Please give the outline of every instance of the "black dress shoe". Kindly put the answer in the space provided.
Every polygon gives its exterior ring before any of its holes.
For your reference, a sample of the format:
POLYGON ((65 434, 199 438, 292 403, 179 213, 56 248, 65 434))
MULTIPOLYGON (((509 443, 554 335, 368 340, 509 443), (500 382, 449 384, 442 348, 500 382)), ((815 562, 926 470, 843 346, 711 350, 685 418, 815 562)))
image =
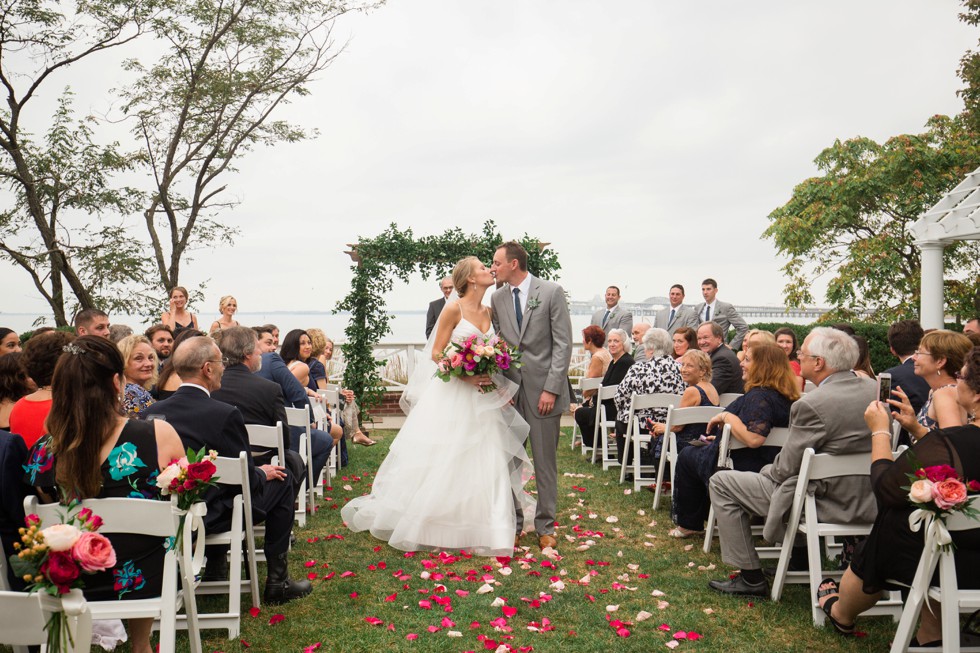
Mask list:
POLYGON ((717 580, 710 581, 708 585, 712 589, 721 593, 732 595, 752 596, 762 598, 767 598, 770 594, 768 583, 764 580, 755 584, 747 582, 740 574, 731 579, 717 580))

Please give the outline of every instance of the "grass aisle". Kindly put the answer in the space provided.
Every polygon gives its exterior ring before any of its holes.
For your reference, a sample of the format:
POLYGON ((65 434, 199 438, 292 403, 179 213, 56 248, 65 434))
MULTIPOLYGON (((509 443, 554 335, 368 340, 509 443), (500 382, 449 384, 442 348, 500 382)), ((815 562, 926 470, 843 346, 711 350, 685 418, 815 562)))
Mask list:
POLYGON ((668 539, 669 511, 651 512, 652 493, 627 494, 616 473, 592 466, 569 448, 566 429, 559 448, 559 560, 542 558, 533 534, 525 537, 526 548, 514 560, 471 557, 456 552, 405 554, 379 542, 366 533, 352 534, 341 523, 339 509, 348 499, 369 492, 372 477, 396 434, 377 430, 385 438, 374 448, 355 447, 350 464, 326 492, 318 514, 297 535, 299 541, 291 556, 291 574, 314 577, 314 595, 286 606, 264 608, 256 617, 244 615, 241 641, 227 641, 218 630, 205 632, 205 651, 375 651, 452 652, 496 650, 502 643, 517 651, 551 652, 634 651, 744 651, 886 651, 895 627, 888 618, 861 619, 858 626, 867 636, 848 640, 811 625, 805 586, 790 584, 780 604, 721 596, 706 588, 707 581, 728 573, 717 552, 702 554, 699 542, 668 539), (674 634, 697 633, 686 640, 674 634))

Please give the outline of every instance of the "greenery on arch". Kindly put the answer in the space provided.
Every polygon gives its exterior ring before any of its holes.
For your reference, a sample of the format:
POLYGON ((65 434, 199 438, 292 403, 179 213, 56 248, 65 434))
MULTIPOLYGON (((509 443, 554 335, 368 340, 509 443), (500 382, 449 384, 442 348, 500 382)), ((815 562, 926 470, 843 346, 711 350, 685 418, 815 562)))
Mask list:
MULTIPOLYGON (((373 238, 360 238, 354 249, 356 254, 350 293, 338 303, 335 311, 349 311, 351 317, 345 332, 347 341, 342 348, 347 365, 343 384, 361 398, 361 407, 367 409, 379 403, 384 390, 383 381, 379 371, 381 364, 374 359, 373 348, 385 335, 391 333, 390 324, 391 315, 387 312, 385 296, 392 289, 395 278, 407 283, 411 274, 417 272, 428 278, 444 276, 465 256, 474 255, 486 262, 490 261, 496 249, 504 240, 493 221, 487 221, 479 234, 467 234, 457 227, 442 234, 416 238, 411 229, 403 230, 393 223, 384 232, 373 238)), ((518 240, 529 253, 528 270, 539 278, 554 279, 561 266, 554 251, 543 248, 539 239, 526 234, 518 240)))

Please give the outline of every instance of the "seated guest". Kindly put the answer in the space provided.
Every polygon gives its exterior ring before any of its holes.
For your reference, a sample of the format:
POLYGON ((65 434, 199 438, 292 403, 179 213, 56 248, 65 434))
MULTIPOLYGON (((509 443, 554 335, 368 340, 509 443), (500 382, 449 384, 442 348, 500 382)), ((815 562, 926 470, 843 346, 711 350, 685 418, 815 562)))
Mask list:
POLYGON ((857 334, 853 336, 859 347, 859 357, 854 369, 855 374, 862 377, 874 379, 876 376, 871 363, 869 345, 867 339, 863 336, 857 334))
POLYGON ((117 324, 110 325, 109 340, 114 343, 117 344, 124 338, 133 334, 133 329, 127 325, 117 324))
POLYGON ((51 408, 52 397, 51 392, 52 376, 59 358, 63 352, 63 347, 76 338, 72 334, 61 331, 52 331, 31 338, 25 343, 21 361, 28 375, 38 389, 23 397, 15 403, 10 412, 10 431, 22 437, 29 448, 46 432, 45 421, 51 408))
POLYGON ((724 333, 719 325, 714 322, 705 322, 698 326, 697 335, 698 347, 712 359, 713 383, 719 394, 734 393, 740 394, 744 392, 742 377, 738 359, 734 352, 724 343, 724 333))
MULTIPOLYGON (((916 374, 913 356, 925 334, 918 320, 900 320, 889 326, 887 337, 890 351, 899 360, 899 364, 884 371, 891 376, 891 387, 899 389, 905 393, 908 398, 913 413, 918 414, 926 401, 931 388, 924 378, 916 374)), ((907 446, 911 444, 908 432, 903 428, 899 437, 899 443, 907 446)))
POLYGON ((219 330, 239 326, 238 322, 234 320, 234 316, 237 311, 237 301, 232 295, 222 296, 219 302, 219 311, 221 315, 218 320, 214 321, 209 329, 209 334, 219 330))
MULTIPOLYGON (((287 449, 285 462, 297 492, 306 476, 306 465, 300 455, 290 447, 293 436, 289 430, 282 391, 278 384, 253 374, 261 367, 261 352, 255 332, 248 327, 232 327, 216 332, 215 338, 226 364, 220 388, 210 393, 213 399, 233 405, 239 409, 246 424, 274 426, 279 422, 284 430, 284 445, 287 449)), ((262 462, 270 462, 273 452, 264 452, 264 456, 253 450, 253 458, 262 462)), ((314 475, 318 476, 322 467, 317 467, 319 461, 314 457, 313 462, 314 475)), ((326 463, 326 456, 321 461, 326 463)))
MULTIPOLYGON (((980 418, 975 417, 966 425, 932 430, 893 462, 888 409, 876 400, 869 405, 864 416, 871 431, 871 484, 878 506, 877 517, 863 548, 858 549, 838 588, 837 583, 828 579, 819 586, 818 599, 834 628, 843 635, 853 635, 855 618, 878 602, 883 590, 903 590, 912 583, 924 545, 923 533, 910 530, 909 519, 914 509, 909 499, 909 476, 922 467, 947 465, 954 468, 960 478, 970 480, 980 478, 980 418)), ((975 530, 952 533, 955 550, 957 581, 960 589, 979 589, 980 579, 975 571, 980 565, 980 536, 975 530)), ((980 415, 980 349, 975 348, 965 358, 965 363, 957 375, 956 398, 960 407, 972 416, 980 415)), ((919 628, 912 646, 941 646, 942 635, 939 604, 934 603, 922 611, 919 628)))
POLYGON ((750 329, 746 334, 742 344, 742 349, 736 353, 737 358, 741 361, 744 355, 743 351, 748 346, 749 346, 754 342, 766 341, 765 342, 775 343, 775 335, 765 330, 757 329, 750 329))
MULTIPOLYGON (((162 415, 177 432, 185 446, 197 450, 203 447, 216 450, 220 456, 238 457, 241 452, 250 452, 247 433, 241 412, 235 407, 211 398, 210 393, 220 388, 224 368, 221 353, 214 341, 207 337, 193 337, 180 344, 172 355, 175 372, 185 381, 172 396, 149 407, 147 415, 162 415)), ((287 559, 294 514, 294 495, 293 486, 284 467, 269 465, 255 466, 249 454, 249 475, 254 521, 266 523, 265 551, 268 562, 268 574, 264 591, 265 603, 279 604, 307 595, 313 590, 307 580, 295 581, 289 578, 287 559)), ((235 493, 232 488, 211 488, 206 496, 209 510, 205 518, 205 528, 219 531, 229 526, 235 493)))
POLYGON ((21 363, 21 352, 0 357, 0 430, 10 430, 10 413, 16 402, 36 389, 33 385, 21 363))
MULTIPOLYGON (((589 363, 584 378, 603 378, 612 360, 608 351, 604 348, 605 334, 599 326, 591 325, 582 330, 583 347, 589 355, 589 363)), ((596 394, 596 390, 584 390, 583 395, 583 401, 582 406, 592 406, 593 402, 592 397, 596 394)), ((571 412, 576 413, 578 408, 571 412)))
MULTIPOLYGON (((146 422, 127 419, 121 415, 119 401, 124 366, 118 348, 103 337, 85 336, 67 345, 52 378, 53 401, 48 419, 49 434, 36 443, 29 454, 24 477, 28 486, 33 486, 43 502, 82 500, 90 498, 140 498, 155 500, 161 498, 155 482, 157 473, 186 453, 173 427, 165 422, 146 422)), ((107 534, 115 549, 116 567, 85 577, 83 592, 87 600, 142 599, 161 596, 165 549, 160 538, 134 534, 107 534)), ((152 618, 129 619, 131 650, 149 653, 152 618)))
MULTIPOLYGON (((157 400, 162 400, 171 397, 183 382, 175 372, 171 355, 165 362, 160 371, 155 385, 153 389, 152 396, 157 400)), ((197 329, 185 328, 179 332, 174 339, 172 351, 176 351, 177 347, 185 341, 191 338, 204 336, 205 334, 197 329)))
POLYGON ((796 375, 799 377, 801 373, 797 354, 798 344, 796 333, 790 327, 781 327, 774 332, 776 344, 786 353, 791 367, 796 375))
POLYGON ((160 322, 171 329, 172 334, 176 338, 183 330, 187 329, 198 330, 198 322, 196 316, 191 313, 187 310, 188 300, 189 295, 185 287, 176 286, 170 290, 169 299, 169 310, 162 314, 160 322))
MULTIPOLYGON (((678 408, 709 406, 718 407, 719 397, 715 387, 710 383, 712 374, 710 358, 703 352, 697 349, 691 349, 680 358, 680 375, 687 387, 684 391, 678 408)), ((707 423, 695 424, 673 427, 679 451, 686 447, 690 441, 697 439, 707 431, 707 423)), ((666 432, 666 423, 648 421, 648 427, 655 438, 661 438, 666 432)), ((654 458, 659 459, 663 443, 663 439, 658 439, 654 458)))
POLYGON ((957 400, 958 386, 955 377, 973 348, 972 342, 963 334, 945 330, 935 330, 923 336, 917 350, 913 355, 915 374, 924 379, 930 388, 927 398, 916 416, 906 393, 893 387, 893 395, 899 397, 888 402, 898 410, 892 413, 915 442, 935 428, 950 428, 967 424, 967 413, 957 400))
MULTIPOLYGON (((340 388, 341 402, 341 415, 339 421, 344 433, 341 443, 342 449, 346 452, 346 441, 351 438, 355 443, 369 446, 376 443, 361 429, 360 418, 360 412, 352 390, 340 388)), ((324 366, 325 380, 329 383, 330 369, 335 343, 320 330, 321 329, 307 329, 313 348, 313 356, 324 366)))
MULTIPOLYGON (((632 356, 626 352, 624 344, 627 339, 626 333, 621 329, 612 329, 606 339, 607 349, 611 359, 610 363, 602 380, 602 386, 610 386, 617 385, 622 381, 629 369, 634 363, 632 356)), ((575 419, 579 426, 586 448, 595 446, 594 440, 595 426, 598 415, 597 407, 593 399, 593 404, 582 406, 575 411, 575 419)), ((616 406, 613 398, 604 401, 607 419, 616 415, 616 406)))
MULTIPOLYGON (((733 450, 730 455, 734 470, 756 472, 773 461, 778 452, 778 448, 765 446, 766 438, 773 427, 784 427, 788 425, 791 404, 799 398, 800 394, 793 374, 783 351, 773 343, 757 339, 743 349, 745 356, 741 364, 746 392, 708 422, 707 432, 719 434, 724 424, 730 425, 731 437, 747 447, 733 450)), ((672 517, 678 526, 669 533, 672 537, 683 538, 702 532, 709 512, 708 482, 719 466, 719 443, 715 435, 706 435, 711 444, 701 447, 689 446, 680 451, 674 482, 672 502, 672 517)))
POLYGON ((676 329, 672 337, 673 349, 672 355, 675 360, 679 360, 686 352, 692 349, 698 349, 697 332, 693 327, 683 326, 676 329))
MULTIPOLYGON (((664 329, 652 328, 647 330, 642 343, 645 350, 645 360, 636 363, 630 367, 618 388, 614 400, 617 410, 616 431, 617 457, 621 464, 628 465, 632 463, 631 457, 624 461, 624 455, 630 406, 633 395, 662 393, 681 395, 685 390, 685 384, 676 365, 670 355, 672 344, 670 334, 664 329)), ((646 419, 662 423, 666 418, 667 408, 652 408, 637 411, 635 415, 639 418, 642 432, 646 432, 646 419)), ((627 474, 628 481, 631 475, 627 474)))
POLYGON ((8 354, 20 352, 21 350, 20 340, 18 334, 14 331, 8 328, 0 327, 0 358, 8 354))
POLYGON ((631 353, 636 363, 645 360, 645 348, 642 343, 644 334, 650 329, 652 325, 646 322, 638 322, 633 325, 631 336, 634 344, 631 353))
MULTIPOLYGON (((713 475, 709 483, 710 498, 717 518, 723 562, 742 570, 740 575, 710 582, 709 587, 721 593, 766 597, 769 591, 750 529, 750 520, 753 516, 765 518, 763 538, 775 544, 796 534, 786 534, 786 522, 805 449, 812 448, 818 453, 843 454, 868 452, 871 445, 861 412, 876 395, 876 383, 856 376, 851 371, 858 358, 857 343, 846 333, 827 327, 817 327, 810 332, 801 346, 800 359, 803 376, 817 386, 794 403, 790 413, 790 436, 772 463, 758 472, 723 470, 713 475)), ((829 522, 872 522, 876 512, 867 477, 848 476, 812 483, 809 489, 815 494, 818 513, 829 522)))
MULTIPOLYGON (((18 530, 24 526, 24 502, 27 486, 22 483, 23 467, 27 461, 28 452, 23 439, 0 429, 0 552, 7 561, 15 552, 13 545, 21 540, 18 530)), ((7 564, 7 585, 15 591, 22 591, 25 586, 23 579, 15 576, 11 567, 7 564)))
MULTIPOLYGON (((303 386, 315 393, 320 379, 313 377, 310 367, 307 362, 310 358, 312 353, 312 345, 308 335, 304 330, 294 329, 287 333, 283 341, 279 354, 289 370, 303 386)), ((325 384, 325 368, 322 378, 325 384)))
POLYGON ((171 355, 174 341, 172 329, 161 323, 158 323, 147 329, 144 335, 150 340, 151 345, 156 353, 158 364, 158 373, 167 359, 171 355))
POLYGON ((157 376, 157 367, 155 353, 148 338, 142 335, 130 335, 117 344, 124 361, 124 389, 122 406, 128 416, 138 418, 154 400, 149 391, 155 384, 157 376))
POLYGON ((108 339, 110 336, 110 328, 109 317, 105 312, 98 309, 91 308, 80 311, 75 317, 74 322, 75 330, 77 336, 91 335, 99 336, 108 339))
MULTIPOLYGON (((261 357, 261 364, 254 374, 264 379, 275 383, 280 387, 286 406, 309 410, 311 399, 318 399, 317 394, 308 388, 304 388, 290 372, 282 359, 275 351, 273 338, 271 332, 253 329, 257 334, 257 342, 261 357)), ((332 448, 338 445, 343 432, 339 426, 331 423, 328 415, 329 430, 325 431, 311 426, 310 433, 313 464, 315 469, 322 469, 329 457, 332 448)), ((300 436, 304 429, 298 427, 290 427, 289 449, 298 452, 300 436)))

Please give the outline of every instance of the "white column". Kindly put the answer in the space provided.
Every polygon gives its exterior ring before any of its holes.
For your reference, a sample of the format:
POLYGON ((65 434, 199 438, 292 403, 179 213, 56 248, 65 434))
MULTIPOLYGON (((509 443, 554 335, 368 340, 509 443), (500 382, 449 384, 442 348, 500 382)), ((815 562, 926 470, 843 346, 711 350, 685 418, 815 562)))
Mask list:
POLYGON ((944 303, 943 280, 944 273, 943 260, 944 243, 935 241, 923 242, 918 241, 914 244, 919 247, 921 254, 921 271, 920 322, 923 328, 927 329, 931 328, 940 329, 944 328, 944 303))

